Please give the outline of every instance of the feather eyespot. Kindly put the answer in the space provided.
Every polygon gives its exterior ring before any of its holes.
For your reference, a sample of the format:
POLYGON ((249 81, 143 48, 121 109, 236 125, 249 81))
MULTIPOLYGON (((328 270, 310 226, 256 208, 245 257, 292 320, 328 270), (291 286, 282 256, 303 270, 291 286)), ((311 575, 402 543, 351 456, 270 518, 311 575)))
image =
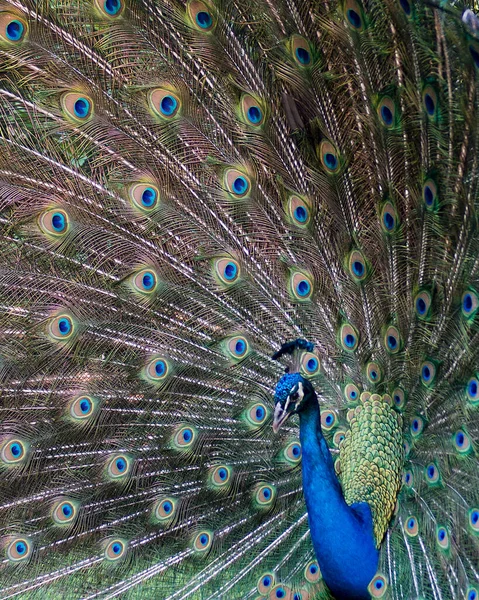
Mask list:
POLYGON ((344 393, 346 400, 350 402, 356 402, 359 400, 360 396, 360 391, 358 387, 354 384, 350 383, 345 386, 344 393))
POLYGON ((476 377, 472 377, 468 382, 466 388, 466 394, 469 401, 472 405, 476 406, 479 402, 479 379, 476 377))
POLYGON ((26 460, 28 450, 27 446, 24 442, 17 438, 12 438, 7 440, 1 445, 0 456, 2 462, 9 466, 13 466, 21 463, 26 460))
POLYGON ((263 595, 268 593, 275 584, 275 576, 271 573, 264 573, 259 579, 257 585, 257 589, 259 593, 263 595))
POLYGON ((411 5, 409 1, 410 0, 399 0, 399 3, 402 9, 408 18, 409 17, 410 17, 412 13, 411 5))
POLYGON ((133 289, 137 292, 143 296, 149 296, 153 294, 157 290, 158 286, 158 277, 154 269, 150 267, 142 269, 132 276, 133 289))
POLYGON ((326 409, 321 412, 321 426, 325 431, 329 431, 333 429, 337 424, 337 416, 332 410, 326 409))
POLYGON ((430 210, 435 208, 437 204, 438 198, 438 193, 437 186, 434 180, 428 178, 423 185, 423 198, 426 208, 430 210))
POLYGON ((14 539, 7 545, 7 556, 9 560, 13 562, 17 562, 25 560, 31 555, 32 551, 32 546, 31 542, 27 539, 23 537, 19 537, 14 539))
POLYGON ((46 236, 56 238, 64 235, 69 229, 69 218, 67 213, 62 209, 54 208, 46 211, 41 214, 38 221, 38 224, 41 230, 46 236))
POLYGON ((193 549, 198 552, 202 553, 208 551, 211 547, 213 539, 213 534, 208 531, 202 531, 195 536, 193 540, 193 549))
POLYGON ((430 463, 425 469, 425 474, 426 480, 428 484, 432 485, 440 483, 440 473, 439 469, 436 464, 432 463, 430 463))
POLYGON ((354 250, 349 254, 348 261, 348 269, 351 276, 353 280, 357 283, 359 283, 363 281, 367 278, 368 272, 366 261, 362 253, 358 250, 354 250))
POLYGON ((381 213, 381 226, 384 232, 388 234, 395 232, 397 228, 398 220, 397 212, 395 208, 391 202, 386 202, 383 207, 381 213))
POLYGON ((468 515, 468 519, 469 525, 473 532, 477 534, 479 533, 479 509, 477 508, 473 508, 469 510, 468 515))
POLYGON ((65 312, 50 319, 47 328, 47 332, 50 338, 57 341, 68 341, 76 332, 76 326, 72 317, 65 312))
POLYGON ((442 550, 447 550, 450 548, 450 544, 449 533, 446 527, 440 526, 438 526, 436 530, 436 539, 437 543, 442 550))
POLYGON ((479 598, 479 593, 476 588, 469 587, 467 593, 467 600, 478 600, 479 598))
POLYGON ((394 354, 398 353, 401 349, 401 339, 399 331, 396 327, 390 326, 387 330, 384 337, 384 345, 386 349, 390 354, 394 354))
POLYGON ((169 374, 170 366, 168 362, 165 358, 161 357, 156 357, 149 361, 146 367, 144 372, 147 380, 151 382, 156 384, 161 383, 166 379, 169 374))
POLYGON ((269 411, 265 405, 261 402, 257 402, 250 407, 246 412, 246 418, 249 425, 256 428, 262 426, 266 421, 269 416, 269 411))
POLYGON ((393 403, 396 408, 401 410, 405 405, 406 397, 405 393, 403 389, 399 387, 398 387, 396 388, 395 388, 392 394, 393 403))
POLYGON ((123 0, 95 0, 95 4, 98 10, 102 16, 110 19, 119 17, 122 13, 124 9, 124 4, 123 0))
POLYGON ((456 450, 462 455, 466 455, 470 453, 473 449, 471 440, 468 434, 465 430, 460 429, 454 434, 453 439, 453 444, 456 450))
POLYGON ((307 227, 310 222, 311 216, 311 209, 308 201, 304 198, 297 195, 291 195, 288 199, 287 209, 290 220, 295 226, 302 228, 307 227))
POLYGON ((290 275, 290 290, 292 297, 295 301, 302 302, 308 301, 311 299, 313 292, 313 282, 311 278, 303 272, 293 271, 290 275))
POLYGON ((56 503, 53 509, 52 514, 53 519, 55 523, 59 525, 63 525, 72 523, 75 519, 77 515, 77 505, 75 502, 68 500, 61 500, 60 502, 56 503))
POLYGON ((224 182, 226 190, 228 191, 233 198, 238 199, 246 198, 248 196, 251 189, 251 182, 248 176, 244 173, 236 169, 229 169, 225 171, 224 182))
POLYGON ((187 13, 191 23, 196 30, 206 33, 212 31, 216 24, 212 9, 208 4, 199 0, 190 0, 187 5, 187 13))
POLYGON ((167 497, 160 500, 155 504, 154 509, 154 516, 157 521, 163 523, 171 521, 175 515, 177 508, 178 503, 176 499, 167 497))
POLYGON ((414 483, 413 472, 409 469, 407 470, 406 470, 403 476, 403 484, 407 487, 411 489, 414 483))
POLYGON ((97 400, 90 396, 82 395, 73 400, 70 405, 69 410, 70 415, 73 419, 81 421, 82 420, 87 419, 93 415, 96 410, 98 405, 97 400))
POLYGON ((322 164, 325 170, 330 174, 334 174, 338 172, 340 168, 340 164, 339 153, 336 147, 329 141, 323 140, 320 145, 319 150, 319 156, 322 164))
POLYGON ((283 584, 278 583, 270 592, 269 596, 269 600, 292 600, 292 591, 290 587, 283 584))
POLYGON ((6 12, 0 12, 0 42, 4 42, 10 44, 16 44, 21 42, 24 40, 28 30, 27 22, 22 18, 15 14, 6 12))
POLYGON ((293 35, 290 40, 291 53, 297 65, 304 68, 310 66, 312 59, 311 49, 308 41, 304 38, 298 35, 293 35))
POLYGON ((317 375, 320 371, 320 362, 318 358, 314 353, 310 352, 305 352, 301 357, 301 372, 310 377, 317 375))
POLYGON ((300 443, 295 441, 289 443, 283 451, 284 457, 288 463, 295 465, 298 464, 301 459, 302 453, 302 449, 300 443))
POLYGON ((430 311, 432 300, 431 294, 427 291, 421 291, 415 296, 414 303, 415 309, 417 316, 421 319, 426 319, 430 317, 430 311))
POLYGON ((131 472, 132 462, 130 458, 124 454, 118 454, 110 458, 107 464, 107 473, 108 477, 115 480, 124 478, 131 472))
POLYGON ((256 504, 258 508, 269 508, 273 504, 276 497, 276 489, 273 485, 267 484, 259 484, 254 491, 254 499, 256 504))
POLYGON ((366 376, 368 380, 372 384, 379 384, 382 380, 382 371, 378 363, 374 362, 369 362, 366 368, 366 376))
POLYGON ((423 106, 429 118, 434 119, 437 115, 438 105, 436 92, 432 86, 428 85, 424 89, 422 93, 423 106))
POLYGON ((164 120, 170 120, 179 115, 181 108, 181 102, 178 96, 172 91, 168 89, 158 88, 150 91, 148 95, 148 103, 154 114, 164 120))
POLYGON ((362 31, 364 28, 364 18, 362 8, 356 0, 347 0, 344 5, 344 13, 348 26, 352 29, 358 31, 362 31))
POLYGON ((433 385, 436 378, 437 372, 437 368, 434 362, 430 360, 427 360, 422 363, 421 368, 421 381, 427 388, 433 385))
POLYGON ((92 100, 89 96, 75 92, 67 92, 61 96, 61 106, 64 113, 69 119, 75 123, 80 123, 88 121, 92 117, 94 110, 94 105, 92 100))
POLYGON ((234 361, 238 361, 244 359, 249 354, 250 350, 249 344, 245 337, 238 335, 230 338, 226 341, 226 352, 228 357, 234 361))
POLYGON ((176 449, 181 450, 185 450, 191 448, 194 444, 196 440, 197 436, 197 432, 193 427, 189 426, 181 426, 173 436, 173 445, 176 449))
POLYGON ((423 431, 425 426, 425 423, 423 418, 419 416, 415 416, 411 422, 410 431, 411 431, 411 435, 415 438, 419 436, 423 431))
POLYGON ((397 119, 396 112, 396 106, 393 100, 388 96, 384 96, 381 100, 378 105, 377 109, 377 113, 380 121, 383 126, 387 129, 393 128, 396 124, 397 119))
POLYGON ((346 433, 343 429, 338 429, 335 433, 333 437, 333 445, 337 448, 339 448, 343 441, 344 441, 346 433))
POLYGON ((155 209, 158 205, 160 196, 158 187, 150 183, 137 183, 130 186, 128 194, 134 208, 138 210, 142 213, 149 213, 155 209))
POLYGON ((462 314, 467 320, 472 320, 475 316, 479 306, 479 299, 475 291, 471 289, 464 291, 462 298, 461 305, 462 314))
POLYGON ((243 94, 240 104, 242 120, 248 125, 255 127, 260 127, 264 124, 265 116, 265 111, 261 104, 256 98, 249 94, 243 94))
POLYGON ((419 530, 418 521, 416 517, 412 515, 411 516, 407 518, 404 524, 404 530, 409 537, 414 537, 418 535, 419 530))
POLYGON ((377 574, 372 580, 368 586, 368 590, 373 598, 382 598, 386 592, 388 587, 387 578, 383 575, 377 574))
POLYGON ((342 324, 340 331, 340 342, 343 349, 347 352, 353 352, 357 349, 359 342, 359 335, 356 329, 352 325, 348 324, 342 324))
POLYGON ((226 487, 231 483, 232 471, 231 467, 224 465, 220 465, 211 469, 209 475, 209 481, 212 487, 217 489, 226 487))
POLYGON ((113 539, 107 543, 104 553, 104 557, 109 561, 115 561, 121 559, 125 554, 127 550, 127 544, 124 540, 118 539, 113 539))
POLYGON ((317 561, 310 561, 306 566, 304 572, 304 576, 307 581, 311 583, 315 583, 321 578, 321 574, 319 566, 317 561))
POLYGON ((239 280, 241 273, 240 267, 239 263, 235 260, 231 258, 220 258, 215 261, 214 266, 214 273, 217 277, 220 283, 224 286, 229 286, 235 283, 239 280))

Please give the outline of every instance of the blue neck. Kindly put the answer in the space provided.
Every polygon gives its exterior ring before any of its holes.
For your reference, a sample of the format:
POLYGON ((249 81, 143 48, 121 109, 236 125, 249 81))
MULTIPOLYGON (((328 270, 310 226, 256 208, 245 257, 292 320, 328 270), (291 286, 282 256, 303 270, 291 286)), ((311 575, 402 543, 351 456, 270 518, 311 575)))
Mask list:
POLYGON ((337 600, 369 600, 370 596, 367 590, 367 586, 376 573, 379 554, 374 541, 371 509, 367 503, 359 503, 349 506, 345 502, 340 484, 335 473, 332 458, 321 430, 319 405, 314 393, 300 414, 300 439, 302 447, 302 470, 304 494, 307 508, 312 542, 324 580, 337 600))

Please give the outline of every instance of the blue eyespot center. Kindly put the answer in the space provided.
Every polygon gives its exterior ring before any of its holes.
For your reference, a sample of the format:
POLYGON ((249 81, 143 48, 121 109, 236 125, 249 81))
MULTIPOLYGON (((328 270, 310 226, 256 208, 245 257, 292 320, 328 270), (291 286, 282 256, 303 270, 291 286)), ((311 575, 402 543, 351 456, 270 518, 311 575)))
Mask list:
POLYGON ((431 370, 429 366, 425 365, 422 370, 422 376, 425 381, 429 381, 431 378, 431 370))
POLYGON ((294 215, 295 219, 300 222, 303 223, 307 220, 308 216, 308 214, 307 209, 303 206, 300 205, 295 208, 294 215))
POLYGON ((71 323, 69 319, 65 318, 61 318, 58 322, 58 328, 61 334, 63 335, 67 335, 71 330, 71 323))
POLYGON ((426 303, 423 298, 418 298, 416 302, 416 305, 417 311, 420 315, 424 315, 426 311, 427 307, 426 303))
POLYGON ((65 517, 68 517, 72 515, 73 510, 70 504, 64 504, 62 507, 62 512, 65 517))
POLYGON ((262 583, 265 587, 269 587, 271 583, 271 580, 269 576, 265 576, 262 581, 262 583))
POLYGON ((473 307, 473 299, 471 294, 467 293, 464 297, 463 304, 463 308, 466 313, 472 312, 471 311, 473 307))
POLYGON ((115 555, 116 553, 116 555, 120 553, 122 549, 122 545, 119 543, 114 543, 112 546, 112 550, 115 555))
POLYGON ((77 117, 82 118, 83 118, 87 117, 90 109, 90 102, 85 98, 78 98, 74 104, 74 113, 77 117))
POLYGON ((407 484, 409 484, 411 479, 411 477, 410 473, 407 473, 405 477, 405 480, 407 484))
POLYGON ((218 475, 220 479, 224 481, 227 477, 228 474, 226 469, 222 468, 221 467, 218 471, 218 475))
POLYGON ((353 389, 350 393, 350 397, 351 399, 355 399, 357 396, 357 392, 354 390, 353 389))
POLYGON ((280 599, 285 597, 286 595, 286 593, 284 589, 282 588, 278 588, 276 591, 276 598, 278 598, 280 599))
POLYGON ((478 523, 479 521, 479 512, 474 510, 471 516, 471 521, 474 525, 478 523))
POLYGON ((263 495, 266 500, 270 499, 271 497, 271 489, 267 487, 266 486, 263 490, 263 495))
POLYGON ((160 111, 166 116, 171 116, 175 111, 178 105, 177 101, 174 97, 170 95, 165 95, 162 99, 160 103, 160 111))
POLYGON ((123 472, 126 468, 126 462, 124 459, 120 458, 116 460, 116 467, 119 472, 123 472))
POLYGON ((265 415, 265 411, 263 407, 257 407, 255 413, 255 415, 258 420, 262 420, 263 419, 265 415))
POLYGON ((224 271, 224 275, 225 279, 231 280, 235 278, 237 274, 237 267, 234 263, 230 262, 225 266, 224 271))
POLYGON ((383 588, 383 584, 384 585, 382 580, 377 580, 375 583, 375 587, 377 590, 381 590, 383 588))
POLYGON ((311 287, 308 281, 306 280, 301 280, 297 285, 296 290, 299 296, 303 297, 309 294, 311 287))
POLYGON ((471 590, 468 595, 468 600, 477 600, 478 597, 476 592, 475 590, 471 590))
POLYGON ((167 501, 166 500, 163 504, 163 509, 166 514, 170 513, 173 507, 171 502, 167 501))
POLYGON ((149 187, 143 191, 141 198, 142 204, 146 207, 150 207, 155 203, 157 195, 156 191, 153 188, 149 187))
POLYGON ((393 229, 395 225, 395 220, 393 216, 390 212, 385 212, 383 218, 383 220, 385 228, 389 231, 393 230, 393 229))
POLYGON ((255 124, 259 123, 262 119, 263 117, 261 109, 257 106, 255 105, 248 108, 247 114, 248 118, 251 123, 255 124))
POLYGON ((185 429, 182 434, 184 442, 188 443, 192 439, 193 435, 192 430, 190 429, 185 429))
POLYGON ((426 93, 424 97, 424 102, 427 113, 431 116, 434 115, 435 109, 435 104, 434 100, 431 96, 430 94, 426 93))
POLYGON ((393 335, 389 335, 388 338, 387 343, 388 341, 388 347, 392 350, 396 349, 398 344, 397 340, 393 335))
POLYGON ((418 431, 420 426, 420 424, 418 420, 416 419, 414 419, 412 425, 412 427, 414 431, 418 431))
POLYGON ((424 188, 424 199, 427 206, 432 206, 432 205, 434 201, 434 193, 430 186, 428 185, 427 184, 424 188))
POLYGON ((87 399, 85 398, 81 400, 79 404, 81 412, 84 413, 84 414, 89 412, 91 405, 90 401, 87 399))
POLYGON ((361 277, 364 273, 365 269, 363 263, 357 260, 353 262, 352 266, 353 272, 356 276, 361 277))
POLYGON ((326 424, 329 425, 333 422, 333 418, 332 415, 328 414, 325 419, 326 424))
POLYGON ((309 371, 313 371, 317 368, 318 364, 318 361, 314 358, 312 358, 307 361, 307 368, 309 371))
POLYGON ((412 519, 409 519, 408 523, 408 527, 409 529, 413 529, 415 527, 415 523, 416 523, 414 518, 410 518, 412 519))
POLYGON ((327 168, 331 170, 335 170, 336 169, 338 165, 338 161, 336 157, 333 153, 329 152, 327 152, 324 157, 325 165, 326 163, 327 168))
POLYGON ((388 126, 390 126, 393 122, 393 113, 389 107, 385 105, 384 104, 381 108, 381 116, 384 123, 388 126))
POLYGON ((356 339, 354 335, 349 333, 345 337, 345 344, 350 348, 354 347, 355 343, 356 343, 356 339))
POLYGON ((22 451, 20 444, 16 443, 12 443, 14 444, 11 444, 10 449, 11 454, 15 457, 17 457, 21 455, 22 451))
POLYGON ((233 183, 233 189, 234 193, 238 195, 242 195, 246 193, 248 189, 249 185, 247 181, 244 177, 240 176, 239 176, 237 177, 236 177, 233 183))
POLYGON ((361 18, 359 14, 354 10, 350 8, 347 12, 347 17, 349 22, 354 28, 359 29, 361 26, 361 18))
POLYGON ((462 432, 458 432, 456 435, 456 442, 459 447, 461 447, 463 446, 465 441, 465 437, 463 433, 462 432))
POLYGON ((8 39, 12 41, 16 41, 20 40, 23 34, 24 30, 24 26, 20 21, 16 20, 12 20, 6 27, 6 34, 8 39))
POLYGON ((310 573, 314 575, 315 574, 318 572, 318 568, 315 564, 311 565, 309 569, 310 573))
POLYGON ((294 445, 292 449, 292 452, 293 456, 298 457, 300 456, 301 452, 301 450, 299 446, 298 445, 294 445))
POLYGON ((411 8, 410 4, 408 0, 400 0, 400 4, 405 13, 409 16, 411 13, 411 8))
POLYGON ((17 542, 16 546, 15 547, 18 554, 18 555, 22 555, 26 553, 27 549, 27 547, 25 543, 23 542, 17 542))
POLYGON ((473 379, 475 380, 471 380, 468 385, 468 392, 471 397, 476 397, 478 393, 478 384, 477 380, 473 379))
POLYGON ((61 213, 54 213, 52 216, 52 220, 51 220, 53 228, 56 230, 54 231, 60 232, 64 230, 66 226, 65 216, 61 213))
POLYGON ((311 59, 310 53, 304 48, 300 47, 297 47, 295 51, 296 57, 299 62, 304 65, 308 65, 310 63, 311 59))
POLYGON ((121 4, 120 0, 105 0, 104 4, 104 8, 107 13, 113 16, 117 14, 120 10, 121 8, 121 4))
POLYGON ((196 24, 203 29, 207 29, 211 27, 213 21, 211 15, 206 11, 201 11, 197 13, 196 18, 196 24))
POLYGON ((145 272, 142 279, 143 286, 145 290, 149 290, 153 288, 155 283, 155 279, 154 275, 150 272, 145 272))
POLYGON ((160 360, 157 360, 155 364, 155 371, 156 375, 160 377, 161 376, 165 374, 166 370, 166 364, 164 361, 160 360))
POLYGON ((441 528, 438 533, 438 538, 441 542, 442 541, 446 538, 446 532, 445 530, 441 528))
POLYGON ((208 536, 206 534, 202 534, 200 537, 200 542, 203 546, 207 544, 208 542, 208 536))
POLYGON ((235 345, 235 350, 236 354, 240 355, 244 353, 246 349, 246 342, 245 344, 244 340, 238 340, 235 345))
POLYGON ((370 373, 370 378, 373 380, 377 379, 377 375, 378 376, 376 371, 374 370, 373 369, 370 373))
POLYGON ((429 465, 427 472, 429 480, 430 479, 434 478, 435 474, 436 474, 436 470, 434 466, 432 464, 430 467, 429 465))
POLYGON ((400 396, 396 394, 394 397, 394 400, 395 404, 399 405, 401 402, 401 398, 400 396))

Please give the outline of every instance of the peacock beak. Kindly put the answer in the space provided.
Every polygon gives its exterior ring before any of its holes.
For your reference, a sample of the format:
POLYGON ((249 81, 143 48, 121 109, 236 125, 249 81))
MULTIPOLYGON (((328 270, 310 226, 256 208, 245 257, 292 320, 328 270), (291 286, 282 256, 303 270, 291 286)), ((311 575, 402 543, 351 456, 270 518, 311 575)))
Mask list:
POLYGON ((283 408, 280 403, 277 403, 275 407, 273 422, 273 432, 276 433, 278 432, 281 426, 289 417, 291 413, 284 409, 283 408))

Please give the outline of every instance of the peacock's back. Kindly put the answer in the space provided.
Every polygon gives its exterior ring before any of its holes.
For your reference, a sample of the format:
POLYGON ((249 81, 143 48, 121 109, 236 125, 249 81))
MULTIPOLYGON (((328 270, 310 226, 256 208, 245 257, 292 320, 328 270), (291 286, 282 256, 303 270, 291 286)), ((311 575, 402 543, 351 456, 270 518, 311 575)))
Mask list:
POLYGON ((286 339, 307 338, 316 348, 303 353, 300 372, 312 381, 320 396, 322 428, 335 457, 347 501, 367 498, 383 516, 375 536, 382 541, 379 573, 371 588, 372 596, 394 599, 477 600, 479 591, 479 482, 477 452, 479 440, 479 237, 477 228, 479 137, 479 39, 473 13, 461 20, 463 5, 403 0, 283 1, 234 0, 0 0, 0 379, 2 422, 0 440, 0 598, 96 598, 224 600, 329 598, 312 550, 301 486, 301 448, 294 423, 276 437, 271 430, 272 394, 282 369, 270 357, 286 339), (382 461, 396 465, 391 478, 370 466, 382 461), (396 504, 397 471, 405 472, 396 504))

